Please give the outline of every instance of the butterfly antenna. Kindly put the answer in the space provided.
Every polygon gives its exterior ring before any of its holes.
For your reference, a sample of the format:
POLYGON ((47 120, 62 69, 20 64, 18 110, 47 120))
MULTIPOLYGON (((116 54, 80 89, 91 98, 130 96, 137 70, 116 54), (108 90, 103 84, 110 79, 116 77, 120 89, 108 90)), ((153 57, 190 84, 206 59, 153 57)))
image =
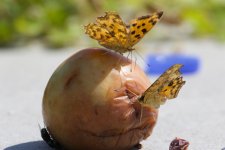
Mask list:
POLYGON ((144 60, 143 56, 137 51, 135 51, 136 53, 141 59, 143 63, 149 67, 150 67, 150 64, 147 63, 147 65, 146 62, 144 60))

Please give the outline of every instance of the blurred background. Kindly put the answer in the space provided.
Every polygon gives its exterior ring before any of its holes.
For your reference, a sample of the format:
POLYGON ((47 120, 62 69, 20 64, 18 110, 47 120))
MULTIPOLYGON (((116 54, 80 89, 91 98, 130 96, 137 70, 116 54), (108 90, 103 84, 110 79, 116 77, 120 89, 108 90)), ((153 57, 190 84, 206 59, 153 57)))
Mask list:
POLYGON ((103 15, 105 11, 117 11, 126 22, 138 16, 143 15, 160 10, 164 10, 164 15, 157 28, 157 31, 153 30, 151 34, 152 35, 147 37, 152 39, 156 38, 161 40, 177 38, 212 38, 221 41, 225 41, 225 29, 224 31, 225 21, 224 17, 225 11, 225 4, 224 0, 159 0, 155 1, 149 0, 106 0, 56 0, 52 1, 40 0, 1 0, 0 5, 0 46, 14 46, 27 44, 35 41, 39 41, 47 47, 56 48, 72 46, 82 42, 89 42, 92 40, 85 40, 87 35, 84 35, 83 26, 89 22, 93 22, 96 16, 103 15))
POLYGON ((160 107, 160 113, 157 125, 151 137, 143 142, 143 150, 164 150, 168 149, 169 143, 176 137, 184 138, 189 141, 191 150, 218 150, 225 147, 225 121, 224 117, 225 111, 225 92, 224 88, 225 82, 225 28, 225 0, 121 0, 0 0, 0 119, 1 117, 0 126, 0 149, 9 150, 52 150, 41 140, 38 124, 44 126, 42 119, 41 107, 43 93, 46 85, 50 77, 56 68, 67 58, 79 50, 84 48, 97 46, 100 47, 96 41, 84 34, 83 25, 94 22, 96 17, 104 15, 104 11, 117 11, 124 21, 128 23, 131 19, 157 11, 164 10, 164 15, 160 21, 138 44, 134 46, 137 50, 134 51, 133 59, 147 71, 151 81, 154 81, 165 68, 175 63, 180 63, 185 64, 184 77, 186 83, 175 100, 169 101, 164 105, 160 107), (153 76, 154 72, 158 75, 153 76))

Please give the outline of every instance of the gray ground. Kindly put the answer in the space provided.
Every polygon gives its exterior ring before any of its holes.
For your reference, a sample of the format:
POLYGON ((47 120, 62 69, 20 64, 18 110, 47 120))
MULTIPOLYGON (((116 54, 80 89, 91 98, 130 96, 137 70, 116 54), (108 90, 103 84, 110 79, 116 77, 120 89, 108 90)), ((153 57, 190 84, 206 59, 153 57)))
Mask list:
MULTIPOLYGON (((220 43, 213 42, 209 40, 201 41, 188 41, 180 42, 179 46, 184 53, 189 54, 193 54, 199 56, 201 60, 201 66, 199 72, 194 75, 188 75, 184 77, 187 82, 181 91, 177 99, 169 102, 160 108, 160 112, 158 122, 155 128, 152 136, 142 143, 145 150, 168 150, 169 142, 176 137, 184 138, 190 142, 190 150, 220 150, 225 147, 225 59, 225 45, 220 43)), ((47 51, 43 48, 39 46, 28 46, 28 47, 10 51, 0 50, 0 149, 9 150, 50 150, 40 137, 38 122, 42 125, 41 102, 44 89, 49 78, 57 66, 65 59, 75 52, 71 49, 63 51, 47 51)), ((164 43, 155 43, 145 47, 145 49, 156 49, 162 51, 166 51, 169 49, 174 49, 174 42, 168 42, 164 43)), ((146 52, 138 52, 143 55, 146 52)))

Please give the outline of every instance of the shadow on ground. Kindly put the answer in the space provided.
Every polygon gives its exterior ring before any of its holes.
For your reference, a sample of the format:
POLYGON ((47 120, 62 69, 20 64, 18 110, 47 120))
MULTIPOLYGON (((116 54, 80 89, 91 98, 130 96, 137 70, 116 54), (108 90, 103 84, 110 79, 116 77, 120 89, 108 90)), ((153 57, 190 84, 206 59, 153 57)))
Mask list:
MULTIPOLYGON (((23 143, 8 147, 3 150, 54 150, 48 146, 44 141, 33 141, 31 142, 23 143)), ((137 148, 133 148, 130 150, 138 150, 137 148)))
POLYGON ((32 142, 23 143, 11 146, 4 149, 5 150, 54 150, 48 146, 44 141, 30 141, 32 142))

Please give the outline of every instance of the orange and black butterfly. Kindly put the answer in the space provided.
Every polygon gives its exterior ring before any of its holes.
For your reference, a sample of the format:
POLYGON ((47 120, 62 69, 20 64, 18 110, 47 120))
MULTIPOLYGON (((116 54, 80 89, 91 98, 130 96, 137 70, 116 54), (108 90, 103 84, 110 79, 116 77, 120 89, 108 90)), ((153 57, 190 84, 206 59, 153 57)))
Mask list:
POLYGON ((183 78, 179 69, 184 65, 179 64, 175 64, 163 73, 139 98, 139 102, 150 105, 151 106, 155 108, 159 108, 160 106, 161 105, 165 103, 167 99, 171 99, 176 98, 181 88, 185 83, 185 81, 183 81, 183 78))
POLYGON ((107 48, 115 51, 121 53, 123 53, 134 50, 133 46, 141 40, 147 32, 151 30, 153 26, 157 23, 163 14, 163 12, 158 12, 151 15, 146 15, 130 21, 129 25, 126 25, 122 20, 120 16, 115 12, 106 12, 105 16, 99 17, 98 16, 95 23, 91 23, 86 26, 85 27, 85 33, 89 35, 92 38, 98 41, 99 44, 107 48))

